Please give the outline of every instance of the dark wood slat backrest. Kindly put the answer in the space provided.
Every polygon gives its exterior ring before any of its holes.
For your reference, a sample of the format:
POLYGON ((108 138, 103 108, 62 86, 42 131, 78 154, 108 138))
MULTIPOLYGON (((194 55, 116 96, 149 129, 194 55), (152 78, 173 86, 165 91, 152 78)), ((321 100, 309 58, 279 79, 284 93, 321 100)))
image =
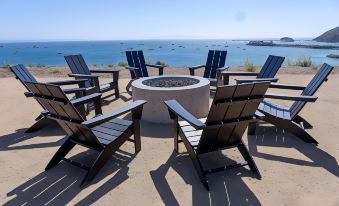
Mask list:
POLYGON ((206 121, 206 128, 203 132, 197 148, 197 152, 201 152, 213 150, 235 145, 239 143, 250 121, 253 120, 253 117, 260 103, 263 99, 263 97, 269 86, 269 82, 264 82, 260 83, 255 83, 236 85, 231 85, 218 87, 206 121))
MULTIPOLYGON (((26 82, 32 82, 36 83, 37 81, 34 77, 24 65, 20 64, 17 65, 13 66, 10 67, 10 68, 12 72, 13 72, 17 79, 19 79, 19 80, 29 92, 31 92, 29 88, 27 87, 26 82)), ((37 100, 40 105, 41 105, 43 109, 45 109, 43 105, 37 100)))
POLYGON ((216 78, 217 74, 217 69, 220 68, 224 67, 225 65, 227 53, 227 51, 209 50, 204 73, 204 78, 216 78))
POLYGON ((285 57, 270 55, 269 56, 266 61, 261 70, 257 76, 257 78, 273 78, 277 73, 281 66, 284 61, 285 57))
POLYGON ((43 105, 49 112, 48 116, 57 121, 67 134, 67 135, 76 140, 94 147, 102 147, 102 146, 91 130, 81 124, 84 120, 80 114, 67 97, 60 87, 55 85, 38 83, 26 82, 28 88, 34 93, 34 97, 43 104, 43 105))
MULTIPOLYGON (((73 74, 78 74, 91 75, 91 73, 83 57, 79 54, 80 55, 74 55, 64 56, 65 59, 70 69, 73 74)), ((87 87, 91 87, 95 86, 94 82, 91 80, 85 82, 85 86, 87 87)), ((75 79, 81 79, 81 77, 77 78, 75 79)))
MULTIPOLYGON (((128 64, 130 67, 134 67, 140 69, 136 72, 138 72, 139 77, 147 77, 149 76, 148 73, 145 60, 144 58, 143 51, 141 50, 137 51, 126 51, 126 55, 128 64)), ((131 71, 130 70, 131 76, 131 78, 134 79, 136 78, 135 74, 131 71)))
POLYGON ((25 66, 21 64, 17 64, 19 65, 11 66, 10 68, 11 70, 19 81, 28 89, 25 83, 26 82, 37 82, 37 81, 31 74, 25 66))
MULTIPOLYGON (((332 71, 334 68, 334 67, 325 63, 322 66, 301 94, 301 95, 312 96, 313 96, 320 87, 324 81, 326 81, 329 75, 332 71)), ((291 118, 295 117, 302 109, 306 104, 306 102, 299 101, 294 103, 293 104, 290 108, 291 118)))

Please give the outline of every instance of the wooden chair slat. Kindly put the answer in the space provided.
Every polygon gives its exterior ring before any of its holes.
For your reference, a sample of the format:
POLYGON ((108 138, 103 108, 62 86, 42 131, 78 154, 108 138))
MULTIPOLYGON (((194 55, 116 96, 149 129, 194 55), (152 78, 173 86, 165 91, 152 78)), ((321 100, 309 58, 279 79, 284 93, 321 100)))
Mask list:
MULTIPOLYGON (((320 87, 327 78, 332 71, 334 67, 331 66, 325 63, 322 66, 301 94, 303 95, 310 96, 314 95, 315 93, 320 87)), ((306 102, 299 101, 294 103, 293 104, 290 109, 291 117, 292 118, 296 116, 302 109, 306 104, 306 102)))
POLYGON ((205 67, 205 69, 203 77, 206 78, 210 78, 211 68, 213 63, 214 55, 215 51, 213 50, 209 50, 207 59, 205 67))
POLYGON ((283 57, 271 55, 270 54, 262 68, 257 76, 257 78, 273 78, 276 74, 280 68, 285 58, 283 57))
MULTIPOLYGON (((244 124, 245 126, 245 130, 248 123, 247 121, 241 122, 235 126, 227 123, 244 119, 251 119, 256 111, 269 85, 268 81, 263 83, 255 83, 218 87, 206 121, 207 128, 203 130, 199 145, 198 146, 198 151, 222 147, 236 140, 240 141, 242 136, 234 138, 232 133, 237 134, 243 132, 243 127, 238 126, 244 124), (215 104, 219 101, 233 102, 231 104, 215 104), (237 99, 247 99, 250 101, 241 101, 237 99), (210 127, 208 126, 212 124, 216 126, 210 127)), ((184 134, 190 134, 188 131, 184 134)))
POLYGON ((137 51, 138 56, 137 54, 139 60, 140 66, 142 72, 142 76, 144 77, 148 77, 149 75, 146 67, 146 63, 144 58, 143 51, 139 50, 140 51, 137 51))
POLYGON ((214 51, 214 55, 212 64, 210 70, 209 78, 216 78, 217 68, 219 68, 219 62, 221 58, 221 51, 214 51))
POLYGON ((227 51, 211 50, 209 50, 204 72, 203 77, 206 78, 211 79, 215 79, 217 76, 217 69, 220 68, 224 67, 225 65, 227 53, 227 51))

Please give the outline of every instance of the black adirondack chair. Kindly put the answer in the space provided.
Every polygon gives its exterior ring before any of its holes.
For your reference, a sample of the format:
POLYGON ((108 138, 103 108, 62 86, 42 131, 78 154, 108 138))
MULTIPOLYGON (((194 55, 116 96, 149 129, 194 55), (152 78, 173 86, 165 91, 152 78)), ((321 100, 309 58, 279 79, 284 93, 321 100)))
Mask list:
POLYGON ((129 70, 131 75, 131 80, 126 87, 127 92, 131 93, 130 92, 131 83, 136 79, 144 77, 149 77, 147 66, 150 67, 157 68, 159 73, 159 76, 163 75, 164 66, 160 65, 158 65, 146 64, 142 50, 138 50, 140 51, 126 51, 126 55, 128 64, 125 68, 129 70))
MULTIPOLYGON (((135 143, 135 152, 141 151, 140 128, 139 121, 142 114, 142 108, 146 101, 140 100, 134 102, 126 106, 109 113, 98 116, 86 121, 79 113, 74 106, 75 102, 71 103, 62 90, 57 86, 47 84, 33 83, 26 83, 29 89, 33 92, 33 96, 42 103, 49 112, 46 117, 58 122, 59 124, 67 134, 67 139, 59 149, 47 165, 46 170, 48 170, 55 166, 62 160, 88 171, 86 175, 83 179, 81 185, 87 181, 92 180, 99 171, 124 142, 131 141, 135 143), (100 152, 94 163, 90 167, 66 158, 65 157, 76 144, 100 152), (118 118, 119 116, 132 112, 133 121, 130 121, 118 118), (134 134, 134 139, 129 138, 134 134)), ((99 92, 80 98, 76 104, 92 101, 94 97, 96 101, 96 114, 101 114, 101 107, 99 107, 101 100, 99 92)))
MULTIPOLYGON (((315 102, 318 98, 313 96, 320 87, 324 81, 327 81, 329 75, 333 69, 333 67, 325 63, 324 63, 320 69, 307 86, 287 85, 281 84, 277 84, 271 83, 270 88, 282 89, 295 90, 302 90, 301 96, 297 95, 279 94, 272 97, 270 94, 266 94, 264 98, 271 98, 283 100, 288 100, 295 101, 290 108, 275 104, 265 100, 261 103, 258 109, 260 112, 264 114, 263 121, 265 121, 283 129, 293 134, 297 137, 303 140, 308 143, 319 144, 305 129, 310 129, 314 127, 302 117, 299 114, 306 104, 308 102, 315 102)), ((248 130, 249 134, 255 134, 256 124, 251 124, 248 130)))
POLYGON ((87 95, 94 93, 104 93, 109 91, 114 90, 116 98, 119 98, 119 88, 118 84, 119 76, 119 70, 90 70, 85 62, 83 57, 81 56, 83 55, 70 55, 64 57, 72 73, 73 74, 69 74, 70 77, 74 77, 77 79, 87 79, 86 85, 85 85, 87 89, 86 94, 87 95), (110 82, 106 84, 100 84, 98 75, 93 75, 93 73, 104 74, 112 74, 114 79, 110 82))
POLYGON ((230 169, 236 167, 248 165, 253 172, 261 179, 260 173, 242 140, 242 137, 249 123, 256 120, 254 115, 269 86, 269 82, 262 82, 260 83, 255 83, 236 85, 230 85, 218 87, 211 107, 207 118, 202 119, 198 119, 191 114, 176 101, 172 100, 164 101, 168 108, 171 119, 175 122, 174 126, 176 133, 174 140, 174 148, 178 152, 179 142, 183 142, 187 150, 195 168, 204 186, 209 190, 208 182, 205 175, 212 173, 230 169), (214 169, 204 170, 199 159, 200 155, 211 152, 217 151, 237 147, 246 162, 214 169), (178 122, 178 117, 184 120, 178 122), (180 141, 178 136, 180 136, 180 141))
POLYGON ((230 67, 226 66, 225 68, 226 57, 227 55, 227 51, 209 50, 207 60, 205 65, 199 65, 197 66, 189 67, 190 75, 195 75, 195 71, 196 69, 205 68, 204 72, 203 77, 209 79, 212 86, 220 86, 221 72, 228 69, 230 67))
MULTIPOLYGON (((13 72, 15 76, 23 85, 28 91, 24 93, 26 97, 32 97, 32 93, 29 89, 26 84, 27 81, 37 83, 37 81, 34 77, 24 65, 20 64, 19 65, 15 65, 10 67, 11 71, 13 72)), ((66 85, 78 85, 78 88, 66 89, 62 90, 67 94, 71 94, 74 93, 76 96, 78 98, 84 95, 85 87, 84 89, 85 81, 87 80, 81 79, 77 80, 70 80, 54 82, 50 82, 50 84, 59 85, 59 86, 66 85)), ((35 119, 37 121, 32 126, 25 131, 27 133, 35 132, 44 127, 54 123, 54 122, 49 119, 45 118, 43 114, 47 112, 45 107, 38 101, 38 103, 42 106, 43 110, 39 116, 35 119)), ((77 109, 81 112, 82 115, 86 116, 85 114, 84 107, 80 105, 77 109)))
POLYGON ((228 85, 230 76, 253 76, 256 78, 240 79, 236 79, 237 84, 242 83, 256 82, 265 81, 276 82, 279 80, 276 78, 274 78, 281 66, 284 61, 285 57, 275 56, 270 54, 266 61, 261 70, 259 73, 255 72, 239 72, 225 71, 221 73, 224 85, 228 85))

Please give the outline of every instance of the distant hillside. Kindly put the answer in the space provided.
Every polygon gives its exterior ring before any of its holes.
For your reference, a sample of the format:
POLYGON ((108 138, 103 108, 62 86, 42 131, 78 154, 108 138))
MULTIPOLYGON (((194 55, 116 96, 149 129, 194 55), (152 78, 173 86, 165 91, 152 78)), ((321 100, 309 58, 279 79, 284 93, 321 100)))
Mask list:
POLYGON ((315 41, 322 42, 339 42, 339 26, 337 27, 332 29, 328 31, 314 39, 315 41))
POLYGON ((294 39, 289 37, 284 37, 279 40, 282 42, 294 42, 294 39))

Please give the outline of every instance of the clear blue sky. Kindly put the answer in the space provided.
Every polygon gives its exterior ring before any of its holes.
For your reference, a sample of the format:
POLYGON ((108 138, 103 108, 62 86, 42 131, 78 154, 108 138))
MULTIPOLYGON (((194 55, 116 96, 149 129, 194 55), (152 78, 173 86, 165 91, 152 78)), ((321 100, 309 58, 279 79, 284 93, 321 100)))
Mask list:
POLYGON ((244 38, 278 38, 284 36, 290 36, 295 38, 314 37, 329 29, 339 26, 339 0, 286 0, 282 1, 270 0, 147 0, 15 0, 0 0, 0 41, 69 40, 99 40, 144 39, 213 39, 244 38))

